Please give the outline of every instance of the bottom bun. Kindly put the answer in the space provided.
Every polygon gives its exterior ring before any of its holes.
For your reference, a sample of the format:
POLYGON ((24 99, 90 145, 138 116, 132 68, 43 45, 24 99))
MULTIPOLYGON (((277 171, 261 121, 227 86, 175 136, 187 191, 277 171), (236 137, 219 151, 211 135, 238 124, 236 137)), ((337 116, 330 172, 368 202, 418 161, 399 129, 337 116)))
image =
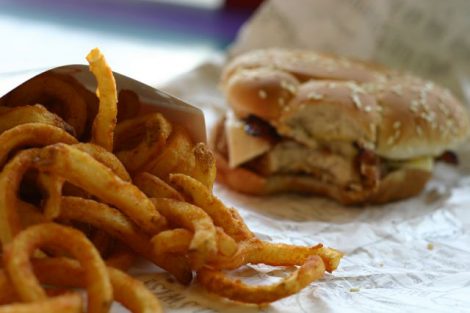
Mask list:
POLYGON ((234 190, 244 193, 254 195, 265 195, 286 192, 294 192, 312 194, 328 197, 346 205, 361 204, 377 204, 390 202, 414 196, 420 193, 423 189, 427 182, 431 177, 431 172, 417 169, 404 168, 390 173, 381 180, 377 188, 370 190, 351 191, 319 180, 312 176, 300 175, 274 175, 266 177, 261 176, 247 169, 241 167, 235 168, 230 168, 226 159, 220 154, 216 152, 216 162, 218 171, 216 180, 234 190))

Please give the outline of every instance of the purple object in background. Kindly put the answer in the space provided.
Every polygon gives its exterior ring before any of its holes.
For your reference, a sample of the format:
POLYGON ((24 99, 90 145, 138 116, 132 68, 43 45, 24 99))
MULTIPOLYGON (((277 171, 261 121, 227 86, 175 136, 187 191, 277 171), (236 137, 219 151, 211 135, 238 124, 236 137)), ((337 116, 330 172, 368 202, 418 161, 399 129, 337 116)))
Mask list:
POLYGON ((234 39, 241 25, 249 18, 254 9, 228 9, 223 7, 214 9, 164 3, 145 1, 119 0, 36 0, 0 0, 0 8, 3 13, 8 12, 33 18, 82 27, 90 27, 109 32, 117 32, 147 39, 178 41, 207 41, 219 48, 223 48, 234 39))

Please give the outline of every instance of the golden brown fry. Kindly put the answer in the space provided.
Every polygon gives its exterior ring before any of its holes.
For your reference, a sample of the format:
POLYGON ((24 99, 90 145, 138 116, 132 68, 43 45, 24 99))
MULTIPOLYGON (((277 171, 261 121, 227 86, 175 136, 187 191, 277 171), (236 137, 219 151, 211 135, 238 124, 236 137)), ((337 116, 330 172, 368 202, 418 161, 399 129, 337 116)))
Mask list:
POLYGON ((200 208, 185 202, 170 199, 160 198, 159 199, 153 198, 151 199, 155 206, 172 224, 184 227, 194 232, 188 251, 192 252, 193 268, 197 269, 204 265, 207 260, 217 253, 216 231, 215 227, 209 215, 200 208))
POLYGON ((55 126, 42 123, 27 123, 25 124, 21 124, 7 130, 0 134, 0 168, 4 166, 11 152, 23 147, 44 146, 60 142, 68 144, 73 144, 78 143, 76 139, 61 128, 55 126))
POLYGON ((261 263, 274 266, 290 266, 303 264, 305 260, 312 256, 319 256, 323 261, 328 272, 331 272, 336 269, 343 254, 335 249, 327 248, 320 244, 311 247, 290 245, 286 244, 275 243, 259 240, 257 237, 249 240, 241 242, 238 250, 236 254, 230 257, 220 257, 209 265, 216 269, 235 269, 248 263, 257 264, 261 263))
POLYGON ((141 168, 141 171, 146 171, 166 181, 171 173, 190 173, 195 165, 194 157, 192 151, 193 144, 186 130, 180 127, 174 127, 173 131, 167 141, 167 143, 163 149, 155 159, 148 162, 145 166, 141 168))
POLYGON ((38 154, 34 159, 34 166, 41 170, 50 172, 59 175, 73 184, 94 195, 102 200, 115 206, 121 210, 148 234, 155 234, 165 227, 166 223, 165 218, 160 215, 150 200, 136 187, 130 183, 123 180, 117 176, 108 168, 86 153, 74 147, 61 144, 57 144, 46 147, 40 150, 38 154))
POLYGON ((167 183, 161 179, 156 176, 149 173, 144 172, 138 174, 134 177, 133 182, 136 186, 150 198, 167 198, 182 201, 184 200, 182 196, 172 187, 167 183))
POLYGON ((90 66, 90 70, 94 75, 97 81, 99 98, 99 105, 98 112, 93 123, 92 130, 92 137, 91 142, 101 146, 109 151, 113 151, 113 144, 114 130, 117 120, 117 95, 115 79, 111 70, 100 50, 95 47, 86 57, 90 66))
POLYGON ((135 252, 156 264, 169 272, 181 282, 185 284, 189 283, 192 278, 192 272, 187 263, 183 258, 155 254, 150 247, 149 238, 141 232, 140 228, 132 222, 123 214, 117 210, 110 207, 105 204, 90 200, 73 197, 63 197, 61 205, 61 218, 84 222, 92 225, 103 230, 124 243, 135 252))
POLYGON ((21 232, 15 238, 4 250, 4 254, 5 268, 14 286, 16 291, 22 300, 29 302, 47 299, 45 291, 40 285, 33 272, 32 266, 29 260, 35 250, 44 246, 50 246, 62 249, 68 252, 79 261, 84 270, 84 279, 86 282, 88 293, 88 312, 95 313, 104 312, 108 312, 113 298, 111 285, 106 267, 98 252, 82 233, 74 229, 50 223, 33 226, 21 232))
POLYGON ((47 195, 45 202, 43 206, 44 216, 47 220, 51 221, 55 219, 59 214, 62 191, 65 180, 57 175, 43 172, 39 172, 37 180, 39 185, 44 191, 47 195))
MULTIPOLYGON (((135 124, 135 127, 145 130, 142 138, 139 138, 138 144, 134 147, 116 152, 116 155, 131 173, 139 172, 148 163, 157 157, 165 145, 172 130, 171 124, 159 113, 153 113, 133 120, 129 120, 123 127, 127 128, 131 124, 135 124), (134 122, 136 121, 141 121, 140 124, 134 122)), ((118 141, 123 138, 117 137, 118 141)), ((122 131, 116 133, 121 135, 122 131)))
POLYGON ((3 169, 0 174, 0 240, 3 245, 11 241, 16 234, 21 230, 21 225, 16 207, 18 202, 17 196, 17 192, 21 179, 26 171, 30 168, 32 161, 39 151, 38 149, 30 149, 18 153, 3 169))
MULTIPOLYGON (((161 313, 162 309, 159 301, 140 281, 136 280, 117 269, 108 267, 109 276, 113 287, 115 300, 121 303, 133 313, 161 313)), ((35 270, 41 282, 53 285, 75 287, 84 287, 83 271, 77 262, 69 259, 47 258, 49 259, 37 259, 33 261, 35 270)))
POLYGON ((11 108, 3 111, 0 115, 0 133, 1 133, 18 125, 29 123, 41 123, 50 125, 58 127, 63 129, 72 135, 76 134, 74 128, 68 124, 58 116, 50 112, 44 107, 38 104, 30 105, 11 108))
POLYGON ((222 227, 216 227, 217 233, 217 247, 219 254, 223 256, 230 257, 234 256, 238 249, 238 245, 236 241, 231 237, 225 233, 222 227))
POLYGON ((82 299, 80 295, 75 293, 71 293, 69 294, 61 295, 53 298, 41 300, 37 302, 31 303, 18 303, 0 306, 0 313, 36 313, 40 312, 57 313, 82 313, 82 299))
POLYGON ((130 182, 131 178, 125 167, 115 155, 102 147, 94 144, 86 143, 80 143, 72 145, 81 151, 85 152, 93 157, 93 158, 109 168, 118 176, 123 180, 130 182))
POLYGON ((199 143, 194 146, 193 151, 195 162, 195 164, 192 170, 188 175, 194 178, 200 182, 204 185, 211 191, 216 177, 216 169, 215 160, 214 156, 204 143, 199 143))
POLYGON ((254 237, 254 234, 250 231, 237 211, 233 208, 228 208, 201 183, 195 179, 183 174, 172 174, 170 177, 170 183, 187 198, 188 198, 189 202, 203 209, 213 220, 215 225, 223 228, 226 233, 237 241, 246 240, 254 237))
POLYGON ((155 253, 163 255, 170 253, 175 254, 183 255, 187 253, 193 237, 193 232, 183 228, 174 229, 163 231, 156 235, 151 239, 152 248, 155 253))
POLYGON ((312 282, 322 277, 325 269, 322 259, 317 256, 312 256, 297 270, 287 277, 276 283, 270 285, 252 286, 246 284, 237 279, 231 278, 222 272, 205 268, 197 272, 197 280, 209 291, 233 300, 249 303, 255 303, 259 304, 272 302, 296 293, 307 286, 312 282))
POLYGON ((38 76, 26 82, 8 94, 2 99, 3 105, 11 107, 15 107, 29 105, 33 105, 38 103, 43 105, 51 112, 58 115, 70 125, 75 131, 78 137, 83 134, 87 118, 87 105, 81 94, 77 92, 75 88, 70 84, 62 79, 58 76, 51 73, 46 73, 38 76))
MULTIPOLYGON (((156 235, 151 240, 153 250, 161 254, 165 254, 169 253, 182 255, 188 253, 191 242, 193 238, 193 233, 186 229, 179 228, 175 229, 163 231, 156 235)), ((221 255, 229 257, 234 255, 237 251, 238 247, 237 243, 229 236, 225 234, 221 228, 217 226, 217 247, 218 251, 221 255)))

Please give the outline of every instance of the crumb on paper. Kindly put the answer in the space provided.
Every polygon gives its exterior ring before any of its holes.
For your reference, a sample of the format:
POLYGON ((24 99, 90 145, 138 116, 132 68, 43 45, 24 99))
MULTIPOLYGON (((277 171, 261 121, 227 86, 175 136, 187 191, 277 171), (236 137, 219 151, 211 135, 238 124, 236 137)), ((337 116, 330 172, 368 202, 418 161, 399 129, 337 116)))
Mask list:
POLYGON ((357 287, 353 287, 352 289, 351 287, 349 291, 352 292, 359 292, 360 290, 361 289, 357 287))
POLYGON ((429 250, 433 250, 434 248, 434 244, 432 243, 428 243, 427 246, 428 251, 429 250))

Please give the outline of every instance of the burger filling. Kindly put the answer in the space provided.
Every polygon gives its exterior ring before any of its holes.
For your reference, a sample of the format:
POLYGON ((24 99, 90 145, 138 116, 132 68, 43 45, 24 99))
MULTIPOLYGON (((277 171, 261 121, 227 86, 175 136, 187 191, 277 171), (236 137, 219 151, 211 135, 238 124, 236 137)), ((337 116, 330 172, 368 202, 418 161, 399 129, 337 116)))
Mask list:
POLYGON ((363 147, 359 143, 334 141, 326 142, 320 142, 308 147, 290 138, 280 137, 270 124, 258 118, 251 116, 243 120, 238 119, 231 113, 226 116, 224 134, 220 135, 226 140, 216 140, 219 144, 217 149, 228 158, 230 167, 243 166, 263 176, 282 175, 299 175, 312 176, 326 183, 335 185, 344 189, 358 191, 373 188, 378 185, 379 181, 390 172, 405 168, 414 168, 431 172, 433 164, 433 159, 429 157, 403 161, 391 160, 381 158, 372 151, 363 147))

